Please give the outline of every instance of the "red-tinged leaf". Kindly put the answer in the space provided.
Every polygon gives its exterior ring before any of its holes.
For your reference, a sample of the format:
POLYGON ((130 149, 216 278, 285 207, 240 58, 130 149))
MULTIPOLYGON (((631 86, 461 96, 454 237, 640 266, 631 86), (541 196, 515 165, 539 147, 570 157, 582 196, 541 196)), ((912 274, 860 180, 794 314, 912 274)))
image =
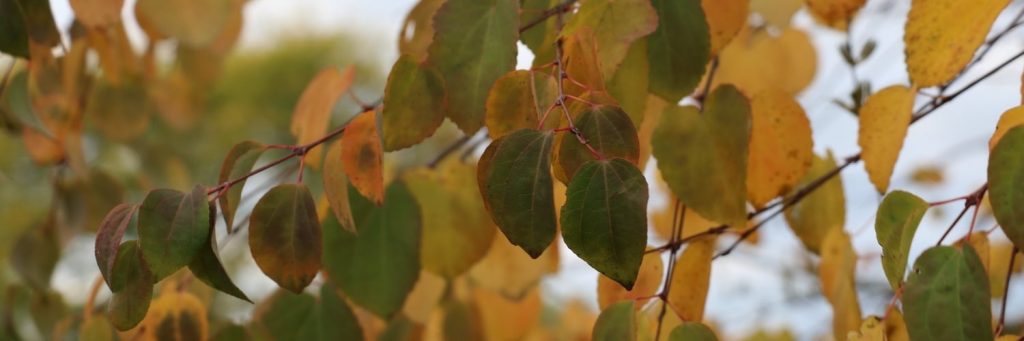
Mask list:
POLYGON ((344 167, 342 161, 342 141, 338 140, 329 147, 326 155, 326 159, 323 168, 323 182, 324 192, 330 207, 335 217, 343 228, 347 231, 355 233, 356 229, 350 208, 348 186, 349 181, 344 171, 344 167))
POLYGON ((533 258, 539 257, 554 239, 556 231, 553 185, 550 168, 550 157, 554 135, 551 131, 543 132, 531 129, 520 129, 493 142, 484 153, 478 166, 478 181, 485 204, 495 222, 512 244, 519 246, 533 258))
POLYGON ((139 211, 139 242, 145 259, 155 279, 159 281, 190 263, 206 244, 208 239, 210 212, 205 189, 197 184, 189 195, 173 190, 163 189, 151 191, 146 197, 139 211))
MULTIPOLYGON (((123 236, 134 216, 138 206, 124 203, 114 207, 108 214, 101 223, 96 237, 95 248, 95 255, 96 261, 101 273, 109 286, 112 284, 110 280, 116 257, 122 241, 123 236)), ((111 290, 118 290, 121 288, 115 288, 111 286, 111 290)))
POLYGON ((383 154, 381 140, 378 134, 376 116, 374 111, 367 111, 352 119, 346 128, 341 138, 343 142, 341 150, 342 160, 342 168, 354 187, 364 196, 370 199, 377 205, 381 205, 384 196, 382 161, 383 154))
MULTIPOLYGON (((219 173, 218 183, 223 184, 229 181, 240 178, 249 173, 262 153, 266 150, 266 146, 261 143, 253 141, 245 141, 235 145, 226 156, 219 173)), ((234 218, 237 208, 241 201, 241 193, 247 180, 242 180, 228 189, 218 200, 226 223, 226 227, 229 234, 233 232, 234 228, 234 218)))
POLYGON ((433 135, 435 131, 444 122, 446 95, 442 76, 429 65, 417 63, 412 56, 402 55, 393 66, 389 75, 382 104, 382 116, 381 129, 384 150, 393 151, 413 146, 433 135))
POLYGON ((142 321, 148 310, 152 296, 154 279, 143 257, 143 253, 137 241, 129 241, 123 243, 119 249, 112 275, 111 282, 116 283, 110 287, 121 287, 120 291, 114 291, 108 306, 109 315, 111 322, 117 329, 122 331, 130 329, 142 321))
POLYGON ((210 215, 209 230, 207 246, 201 249, 189 266, 190 271, 200 280, 213 288, 245 301, 252 302, 233 282, 222 265, 217 250, 218 245, 217 242, 215 225, 216 219, 216 206, 211 203, 209 203, 210 215))
MULTIPOLYGON (((315 141, 326 134, 333 109, 336 103, 348 90, 354 81, 355 71, 354 66, 350 66, 341 71, 334 67, 329 67, 320 71, 306 87, 293 112, 291 124, 291 132, 297 138, 298 145, 304 145, 315 141)), ((306 162, 315 167, 319 166, 320 160, 320 150, 318 146, 310 150, 305 157, 306 162)))
MULTIPOLYGON (((628 115, 617 106, 599 105, 585 110, 574 119, 575 126, 599 154, 608 159, 621 158, 635 165, 639 159, 639 141, 637 132, 628 115)), ((562 135, 562 141, 558 145, 558 150, 556 154, 556 163, 564 174, 564 179, 567 183, 585 163, 596 160, 590 150, 571 134, 562 135)), ((556 175, 560 173, 556 168, 556 175)))
POLYGON ((5 13, 5 19, 0 21, 0 52, 8 54, 15 57, 25 58, 29 58, 28 35, 28 29, 26 26, 23 14, 21 12, 21 7, 18 0, 0 0, 0 13, 5 13))
POLYGON ((260 269, 283 288, 299 293, 310 283, 320 269, 322 249, 321 227, 317 215, 314 201, 307 187, 302 184, 282 184, 273 188, 259 200, 253 210, 250 223, 249 242, 252 255, 260 269))

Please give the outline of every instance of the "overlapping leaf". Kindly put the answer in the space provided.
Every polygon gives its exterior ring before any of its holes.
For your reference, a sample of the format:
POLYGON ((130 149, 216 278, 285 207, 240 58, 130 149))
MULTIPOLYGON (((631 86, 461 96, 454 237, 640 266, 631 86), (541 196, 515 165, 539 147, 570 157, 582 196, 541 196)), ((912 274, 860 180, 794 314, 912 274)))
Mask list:
POLYGON ((650 91, 671 103, 675 103, 693 91, 704 73, 710 53, 710 38, 708 26, 700 0, 652 0, 651 2, 659 18, 657 29, 648 38, 648 59, 650 63, 650 91))
POLYGON ((249 229, 249 243, 252 256, 260 269, 280 286, 293 292, 299 293, 311 282, 320 269, 322 253, 322 231, 312 196, 304 184, 282 184, 274 187, 259 200, 253 209, 249 229))
MULTIPOLYGON (((266 150, 266 146, 261 143, 253 141, 244 141, 235 145, 228 153, 219 172, 218 183, 223 184, 233 180, 241 178, 249 173, 262 153, 266 150)), ((225 193, 218 198, 218 202, 220 206, 225 220, 228 233, 232 233, 234 226, 234 218, 237 208, 241 201, 241 194, 246 181, 244 178, 236 184, 227 189, 225 193)))
POLYGON ((213 288, 245 301, 252 302, 233 282, 221 262, 218 253, 218 246, 215 227, 216 217, 216 207, 210 202, 210 217, 208 238, 206 247, 202 248, 192 261, 188 266, 194 276, 213 288))
MULTIPOLYGON (((841 178, 836 176, 826 182, 800 202, 784 210, 784 216, 788 224, 807 249, 813 252, 818 253, 825 236, 832 228, 845 226, 845 195, 841 178)), ((816 179, 834 170, 837 166, 830 151, 826 158, 815 156, 810 169, 800 182, 798 188, 811 183, 816 179)))
POLYGON ((205 304, 198 298, 191 293, 168 290, 161 293, 159 297, 153 301, 152 305, 134 337, 141 339, 149 339, 175 341, 200 340, 205 340, 209 338, 209 324, 205 304))
POLYGON ((832 327, 834 338, 839 339, 844 337, 850 332, 857 332, 861 323, 861 312, 858 300, 854 274, 856 266, 857 257, 851 245, 850 238, 841 227, 832 227, 822 242, 821 255, 821 263, 819 267, 819 276, 821 281, 822 293, 832 306, 833 310, 833 320, 832 327))
MULTIPOLYGON (((354 67, 350 65, 343 72, 334 67, 325 68, 315 75, 303 92, 294 110, 290 127, 292 134, 296 137, 298 145, 306 145, 322 137, 327 131, 333 109, 336 103, 340 98, 347 91, 354 81, 355 71, 354 67)), ((306 162, 315 166, 320 164, 320 148, 313 148, 306 157, 306 162)))
POLYGON ((702 321, 703 319, 710 282, 711 272, 711 263, 714 252, 716 238, 712 237, 705 237, 692 241, 677 259, 675 268, 667 280, 672 282, 672 289, 668 294, 667 301, 669 305, 683 321, 702 321))
MULTIPOLYGON (((639 142, 636 129, 628 116, 618 106, 600 105, 586 109, 574 119, 575 126, 586 139, 589 144, 605 158, 621 158, 635 165, 639 162, 639 142)), ((556 175, 561 174, 560 179, 568 182, 586 162, 595 160, 594 154, 574 136, 566 134, 562 138, 558 145, 556 156, 556 175)))
POLYGON ((127 330, 133 327, 143 320, 149 308, 153 289, 154 278, 143 258, 143 253, 137 241, 123 242, 119 249, 110 280, 112 288, 120 288, 120 290, 114 290, 108 305, 109 316, 112 324, 119 330, 127 330))
POLYGON ((124 204, 120 204, 110 211, 101 223, 96 237, 95 248, 95 257, 101 273, 113 292, 121 288, 114 288, 111 284, 112 271, 124 234, 133 218, 138 207, 136 205, 124 204))
POLYGON ((792 95, 777 89, 772 89, 757 94, 751 99, 752 119, 752 127, 750 139, 747 178, 747 196, 755 207, 761 207, 772 199, 789 191, 804 176, 811 165, 813 157, 810 123, 802 107, 793 99, 792 95))
POLYGON ((1008 110, 1001 115, 994 132, 989 141, 989 150, 994 149, 997 144, 1003 136, 1012 128, 1024 124, 1024 106, 1018 106, 1008 110))
POLYGON ((389 74, 382 104, 382 118, 381 127, 384 151, 393 151, 416 145, 432 135, 444 120, 446 95, 442 75, 428 65, 417 63, 412 56, 404 55, 395 62, 389 74))
POLYGON ((870 179, 879 193, 885 193, 888 188, 891 176, 904 141, 912 116, 915 93, 913 89, 898 85, 888 87, 876 93, 867 99, 859 111, 859 128, 858 143, 862 150, 862 158, 870 179))
POLYGON ((593 340, 611 341, 616 340, 637 340, 637 320, 634 307, 635 303, 631 300, 625 300, 614 304, 603 310, 599 316, 594 326, 593 335, 593 340))
POLYGON ((669 341, 718 341, 717 337, 711 329, 705 325, 699 322, 686 322, 681 325, 674 328, 669 336, 669 341))
POLYGON ((352 216, 349 200, 349 182, 344 170, 342 159, 343 159, 342 150, 343 141, 339 139, 328 148, 325 158, 323 169, 323 187, 325 196, 334 215, 341 227, 350 232, 355 232, 356 230, 352 216))
POLYGON ((857 12, 866 2, 866 0, 806 0, 807 7, 813 16, 825 24, 834 28, 841 30, 845 30, 853 17, 857 12))
POLYGON ((894 291, 901 287, 907 263, 911 245, 918 226, 929 206, 927 202, 910 193, 902 191, 893 191, 886 195, 879 207, 876 214, 875 229, 878 242, 882 247, 882 264, 887 278, 894 291))
POLYGON ((279 340, 291 339, 302 340, 363 340, 363 332, 353 312, 331 283, 325 283, 320 289, 318 298, 306 293, 297 295, 286 291, 280 291, 271 296, 264 304, 264 309, 255 316, 257 333, 265 334, 279 340))
POLYGON ((659 23, 658 16, 649 0, 592 0, 582 2, 579 9, 563 29, 563 34, 570 35, 574 33, 579 29, 585 27, 593 30, 596 43, 600 47, 597 51, 600 68, 600 72, 606 79, 611 77, 624 59, 632 43, 638 39, 648 35, 656 29, 659 23))
POLYGON ((598 277, 597 293, 598 305, 600 309, 604 309, 616 302, 622 300, 633 300, 642 305, 648 298, 655 296, 661 284, 664 271, 664 265, 659 252, 649 252, 644 255, 636 281, 632 289, 628 290, 624 288, 619 284, 606 276, 600 275, 598 277))
POLYGON ((370 199, 379 206, 383 200, 384 194, 382 162, 383 154, 381 140, 378 134, 376 115, 374 111, 368 111, 360 114, 351 120, 342 135, 341 158, 341 166, 350 181, 360 194, 370 199))
POLYGON ((992 330, 992 315, 988 284, 984 269, 975 251, 968 245, 959 249, 947 246, 934 247, 927 250, 918 257, 905 287, 903 297, 903 303, 908 331, 912 340, 984 340, 993 339, 992 330))
POLYGON ((557 96, 556 90, 557 84, 554 78, 547 73, 517 70, 504 75, 496 81, 487 98, 485 120, 489 136, 496 139, 522 128, 537 128, 542 117, 547 114, 546 121, 543 128, 555 129, 561 118, 557 109, 549 111, 557 96))
POLYGON ((748 9, 749 5, 749 0, 701 0, 702 8, 706 17, 710 39, 710 55, 714 56, 726 46, 746 24, 749 13, 748 9))
POLYGON ((210 212, 205 189, 197 184, 188 195, 174 190, 162 189, 151 191, 144 200, 139 210, 139 244, 146 262, 155 279, 160 280, 189 264, 204 247, 208 247, 210 212))
POLYGON ((1024 208, 1021 204, 1024 196, 1020 189, 1024 187, 1024 127, 1018 126, 1009 130, 1000 140, 993 149, 989 159, 988 169, 989 197, 994 215, 1002 230, 1018 249, 1024 246, 1024 208))

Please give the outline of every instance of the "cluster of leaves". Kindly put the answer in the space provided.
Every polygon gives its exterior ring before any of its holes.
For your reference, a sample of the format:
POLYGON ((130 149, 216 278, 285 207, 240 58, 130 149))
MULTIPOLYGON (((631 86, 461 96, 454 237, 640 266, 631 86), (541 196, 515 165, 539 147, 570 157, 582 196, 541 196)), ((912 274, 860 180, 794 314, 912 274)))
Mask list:
MULTIPOLYGON (((186 288, 193 277, 217 290, 249 302, 221 262, 216 225, 223 218, 229 238, 245 229, 252 258, 261 271, 283 289, 259 303, 249 327, 230 325, 217 334, 224 337, 264 336, 276 339, 406 339, 418 334, 499 339, 551 336, 626 339, 717 340, 703 317, 713 260, 749 240, 765 222, 781 214, 809 252, 819 255, 822 293, 834 308, 833 329, 835 339, 990 339, 1002 333, 1002 320, 992 329, 993 272, 1010 276, 995 263, 1005 261, 1012 272, 1016 251, 1024 245, 1024 152, 1024 110, 1012 109, 1003 116, 993 137, 987 185, 959 199, 967 202, 957 221, 988 194, 995 217, 1014 247, 990 247, 986 232, 970 234, 953 246, 935 245, 915 260, 907 279, 910 245, 930 203, 905 191, 890 191, 889 182, 910 125, 944 105, 995 71, 951 94, 944 91, 975 63, 974 51, 995 43, 984 38, 1008 1, 914 0, 904 36, 909 84, 891 85, 875 93, 858 82, 847 108, 859 116, 859 154, 842 159, 814 154, 809 119, 795 97, 814 79, 816 55, 806 33, 789 26, 790 16, 804 5, 751 0, 422 0, 410 11, 398 43, 401 55, 391 68, 381 100, 365 104, 346 124, 330 129, 333 110, 355 82, 355 68, 324 68, 309 82, 292 113, 293 146, 243 141, 228 151, 215 186, 150 190, 140 203, 123 203, 123 194, 94 204, 113 208, 96 223, 95 261, 111 294, 105 319, 91 319, 92 302, 87 305, 79 333, 109 340, 112 326, 132 337, 209 338, 206 309, 186 288), (862 160, 875 189, 884 194, 875 225, 886 277, 902 304, 881 317, 862 317, 854 280, 857 257, 845 230, 844 188, 837 174, 862 160), (597 286, 601 314, 579 330, 545 331, 536 324, 541 305, 537 281, 557 267, 558 239, 601 274, 597 286), (473 140, 490 141, 478 161, 449 160, 445 151, 430 165, 390 172, 385 153, 422 145, 448 120, 466 135, 452 149, 473 140), (296 182, 274 180, 249 213, 240 210, 248 180, 287 161, 298 161, 296 182), (650 219, 666 245, 648 246, 649 182, 670 192, 674 204, 650 219), (519 41, 537 56, 529 70, 514 70, 519 41), (914 110, 918 90, 935 87, 941 93, 914 110), (661 181, 649 181, 642 170, 653 156, 661 181), (735 244, 718 251, 717 235, 737 233, 735 244), (286 154, 270 161, 263 155, 276 150, 286 154), (323 184, 303 181, 308 172, 323 184), (315 282, 320 294, 306 293, 315 282)), ((5 128, 20 135, 34 161, 90 175, 81 184, 106 191, 104 175, 89 170, 81 147, 85 118, 108 140, 133 141, 148 130, 151 111, 179 128, 194 123, 193 108, 240 31, 243 1, 139 0, 134 10, 150 41, 145 54, 137 57, 127 42, 119 0, 71 1, 77 17, 62 58, 50 51, 62 41, 45 1, 0 0, 0 11, 18 15, 0 24, 0 51, 30 61, 24 91, 31 103, 9 103, 0 117, 5 128), (156 71, 155 43, 177 42, 176 66, 166 75, 156 71), (94 50, 103 74, 88 73, 84 57, 94 50)), ((55 213, 47 228, 25 234, 15 255, 32 260, 18 272, 45 298, 65 216, 55 213)), ((865 0, 806 0, 806 8, 822 25, 846 31, 865 0)), ((864 45, 856 58, 848 43, 839 49, 851 67, 870 57, 874 44, 864 45)))

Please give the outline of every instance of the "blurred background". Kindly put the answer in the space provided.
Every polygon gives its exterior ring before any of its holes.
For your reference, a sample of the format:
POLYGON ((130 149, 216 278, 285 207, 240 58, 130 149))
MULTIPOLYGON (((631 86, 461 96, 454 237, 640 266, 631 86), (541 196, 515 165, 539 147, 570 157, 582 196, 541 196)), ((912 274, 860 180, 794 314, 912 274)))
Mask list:
MULTIPOLYGON (((156 72, 166 79, 165 100, 139 137, 123 142, 89 133, 84 136, 82 150, 89 177, 64 177, 62 170, 40 166, 26 150, 25 141, 16 134, 0 133, 0 257, 11 258, 0 264, 0 287, 24 282, 15 268, 42 250, 29 232, 56 221, 94 227, 107 209, 119 202, 140 202, 146 189, 164 187, 186 189, 195 184, 214 185, 222 159, 235 143, 250 139, 268 143, 293 143, 288 129, 292 111, 303 89, 316 72, 326 66, 356 65, 356 94, 366 102, 380 97, 390 65, 397 59, 397 44, 405 17, 417 0, 252 0, 244 5, 241 30, 234 48, 212 63, 191 66, 174 45, 154 45, 156 72), (187 77, 208 77, 202 87, 175 86, 179 71, 187 77)), ((832 309, 821 294, 817 271, 818 257, 808 253, 780 217, 759 231, 756 243, 742 245, 735 253, 714 262, 705 318, 728 340, 782 335, 801 340, 830 339, 832 309)), ((910 0, 869 0, 853 22, 848 34, 820 25, 802 8, 791 17, 791 25, 807 33, 815 50, 816 75, 798 98, 811 120, 816 154, 831 152, 838 158, 857 154, 857 117, 833 101, 847 100, 858 79, 877 89, 907 82, 901 36, 910 0), (856 80, 839 51, 846 42, 858 49, 870 40, 876 42, 875 53, 855 68, 856 80)), ((969 194, 985 182, 989 138, 1001 113, 1020 104, 1022 63, 1018 60, 910 129, 894 174, 891 188, 907 190, 931 202, 969 194)), ((880 265, 881 250, 874 236, 874 213, 881 199, 859 163, 841 174, 846 197, 846 230, 859 257, 855 275, 863 315, 883 315, 892 295, 880 265)), ((569 307, 583 307, 596 315, 597 273, 562 245, 558 272, 545 276, 540 285, 545 313, 559 314, 569 307)), ((71 310, 83 306, 98 272, 93 255, 94 232, 84 232, 65 240, 52 277, 42 276, 71 310)), ((249 255, 245 238, 225 237, 222 258, 239 287, 257 302, 273 292, 277 286, 260 272, 249 255)), ((448 123, 422 146, 387 155, 390 170, 425 164, 462 134, 448 123)), ((959 203, 929 209, 915 239, 910 259, 935 242, 959 211, 959 203)), ((961 79, 972 80, 1024 49, 1024 30, 1013 30, 961 79)), ((239 323, 253 315, 253 305, 219 294, 213 297, 210 313, 239 323)), ((1016 273, 1009 289, 1007 320, 1011 332, 1024 325, 1024 280, 1016 273)), ((10 115, 22 107, 27 84, 23 63, 16 67, 2 101, 10 115)), ((127 1, 123 15, 130 47, 139 55, 147 50, 145 31, 135 22, 132 0, 127 1)), ((671 209, 650 162, 646 169, 652 184, 651 215, 671 209)), ((257 197, 276 177, 289 175, 294 169, 279 169, 248 184, 244 197, 257 197)), ((74 14, 67 0, 50 1, 58 27, 67 32, 74 14)), ((1024 3, 1014 0, 992 27, 997 31, 1013 22, 1024 3)), ((335 108, 334 123, 344 122, 359 106, 348 97, 335 108)), ((526 70, 534 61, 530 50, 520 44, 517 68, 526 70)), ((976 225, 985 231, 995 226, 992 216, 983 210, 976 225)), ((994 247, 1011 247, 998 229, 989 235, 994 247)), ((4 302, 26 300, 24 293, 9 288, 4 302)), ((950 239, 966 235, 969 218, 953 229, 950 239)), ((767 9, 793 1, 751 0, 767 9)), ((7 70, 14 59, 0 55, 0 70, 7 70)), ((650 245, 662 245, 665 239, 652 232, 650 245)), ((732 242, 732 235, 719 238, 720 248, 732 242)), ((101 61, 90 55, 86 64, 95 67, 101 61)), ((242 214, 255 203, 250 200, 242 204, 242 214)), ((993 309, 999 310, 1000 300, 993 297, 993 309)), ((951 85, 954 90, 967 83, 963 81, 951 85)), ((104 286, 99 300, 110 294, 104 286)))

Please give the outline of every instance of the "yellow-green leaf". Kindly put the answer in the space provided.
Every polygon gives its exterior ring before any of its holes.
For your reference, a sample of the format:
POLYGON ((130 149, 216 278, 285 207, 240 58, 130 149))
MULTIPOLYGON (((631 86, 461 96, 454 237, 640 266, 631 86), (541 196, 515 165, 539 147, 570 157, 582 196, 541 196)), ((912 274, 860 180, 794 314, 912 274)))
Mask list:
MULTIPOLYGON (((241 178, 249 173, 262 153, 266 150, 266 146, 261 143, 253 141, 244 141, 237 144, 230 150, 223 163, 219 173, 218 182, 223 184, 233 180, 241 178)), ((227 233, 232 233, 234 229, 234 218, 237 208, 241 201, 241 196, 246 180, 243 179, 226 190, 226 193, 220 195, 218 201, 226 223, 227 233)))
POLYGON ((128 241, 120 245, 110 281, 114 283, 122 283, 113 285, 111 287, 120 287, 120 290, 113 291, 108 307, 108 311, 111 322, 117 329, 122 331, 130 329, 143 320, 150 305, 152 295, 154 279, 143 257, 142 251, 137 241, 128 241))
POLYGON ((777 89, 770 89, 757 94, 751 99, 752 127, 750 139, 747 178, 747 196, 755 207, 761 207, 774 198, 789 192, 806 173, 811 165, 813 157, 813 144, 809 120, 800 104, 794 100, 792 95, 777 89))
POLYGON ((648 48, 647 39, 637 39, 630 47, 622 63, 608 80, 606 86, 608 93, 615 99, 630 118, 634 126, 639 128, 643 122, 649 94, 648 90, 650 73, 650 63, 648 59, 648 48))
POLYGON ((882 249, 882 264, 887 278, 893 290, 897 290, 901 287, 907 264, 911 245, 917 228, 929 206, 926 201, 910 193, 902 191, 893 191, 886 195, 879 207, 876 216, 875 227, 877 240, 882 249))
POLYGON ((162 279, 190 263, 206 244, 210 227, 210 212, 205 189, 197 184, 189 195, 173 190, 163 189, 152 191, 147 195, 139 210, 138 224, 139 242, 144 258, 156 280, 162 279))
POLYGON ((907 70, 912 84, 920 88, 930 87, 946 83, 955 77, 972 59, 977 48, 982 44, 998 14, 1007 6, 1010 0, 987 0, 971 1, 949 0, 913 0, 907 18, 904 34, 904 39, 907 70))
MULTIPOLYGON (((818 253, 826 234, 833 228, 842 228, 845 223, 845 196, 841 176, 834 176, 810 194, 803 200, 785 210, 784 215, 787 223, 808 250, 818 253)), ((830 151, 825 158, 815 156, 810 169, 796 188, 806 186, 825 174, 834 171, 837 165, 830 151)))
POLYGON ((1009 130, 996 145, 992 151, 989 159, 988 170, 989 198, 995 218, 1002 230, 1018 249, 1024 247, 1024 208, 1021 204, 1024 199, 1024 194, 1021 190, 1024 186, 1024 127, 1018 126, 1009 130))
POLYGON ((593 331, 593 340, 608 341, 628 341, 637 340, 637 317, 635 311, 635 302, 631 300, 625 300, 614 304, 603 310, 595 323, 593 331))
POLYGON ((446 95, 442 76, 430 66, 418 63, 411 56, 403 55, 395 63, 389 73, 382 104, 382 128, 383 146, 385 151, 393 151, 413 146, 433 135, 435 131, 444 122, 446 95))
MULTIPOLYGON (((355 69, 350 65, 343 72, 332 66, 324 69, 317 73, 304 90, 293 112, 290 129, 292 133, 296 138, 299 145, 304 145, 317 140, 326 134, 334 106, 341 96, 347 91, 354 81, 355 69)), ((319 166, 321 148, 317 147, 310 150, 305 157, 307 162, 313 166, 319 166)))
POLYGON ((686 322, 674 328, 669 336, 669 341, 717 341, 718 339, 712 330, 707 326, 699 322, 686 322))
POLYGON ((543 128, 555 129, 562 116, 560 110, 555 108, 549 111, 557 96, 557 84, 554 78, 547 73, 522 70, 517 70, 504 75, 496 81, 487 98, 485 120, 489 136, 494 140, 522 128, 537 128, 540 120, 544 115, 548 115, 543 128))
POLYGON ((989 141, 989 148, 990 150, 994 149, 997 144, 1006 132, 1015 127, 1024 124, 1024 106, 1018 106, 1008 110, 1001 115, 994 132, 989 141))
POLYGON ((141 13, 151 27, 165 35, 177 39, 186 45, 200 47, 208 45, 214 41, 225 27, 231 13, 232 0, 140 0, 136 5, 137 13, 141 13))
POLYGON ((660 253, 656 252, 651 252, 644 255, 634 287, 630 291, 624 288, 613 280, 603 275, 598 275, 597 291, 598 307, 603 310, 619 300, 634 300, 642 305, 647 301, 640 298, 649 298, 654 296, 660 287, 664 271, 664 265, 660 253))
POLYGON ((859 125, 858 143, 862 150, 861 156, 870 179, 879 193, 885 193, 889 186, 891 176, 904 142, 912 116, 915 92, 912 88, 897 85, 885 88, 869 97, 859 111, 859 125))
POLYGON ((821 262, 819 270, 822 292, 833 308, 833 321, 832 326, 835 339, 845 338, 850 331, 858 331, 861 323, 861 313, 858 301, 854 273, 856 268, 857 256, 852 247, 849 237, 841 227, 832 227, 822 242, 821 257, 821 262))
POLYGON ((596 43, 598 47, 597 53, 601 73, 605 79, 611 78, 625 57, 632 43, 638 39, 648 35, 656 29, 659 23, 658 16, 649 0, 584 0, 575 14, 566 25, 563 30, 563 35, 571 35, 581 28, 585 27, 593 30, 596 43))
POLYGON ((405 55, 409 55, 415 62, 421 62, 427 58, 427 51, 433 39, 434 31, 432 23, 432 19, 440 6, 446 1, 442 0, 420 0, 410 11, 403 22, 401 30, 398 36, 398 49, 400 54, 405 55))
POLYGON ((299 293, 309 284, 319 271, 321 264, 322 246, 322 231, 312 196, 305 184, 282 184, 274 187, 259 200, 253 209, 249 229, 249 243, 252 256, 259 268, 280 286, 293 292, 299 293))

